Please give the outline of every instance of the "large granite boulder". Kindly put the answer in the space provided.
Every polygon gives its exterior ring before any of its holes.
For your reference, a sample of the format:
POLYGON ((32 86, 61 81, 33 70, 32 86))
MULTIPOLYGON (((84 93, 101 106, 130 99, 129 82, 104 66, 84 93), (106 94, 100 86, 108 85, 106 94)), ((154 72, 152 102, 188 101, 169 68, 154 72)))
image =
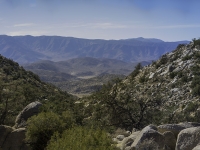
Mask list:
POLYGON ((165 145, 164 142, 165 140, 163 135, 157 131, 157 127, 152 125, 148 125, 150 126, 145 127, 138 135, 134 141, 131 146, 131 150, 144 150, 145 148, 148 149, 164 149, 165 145))
POLYGON ((158 126, 158 130, 160 133, 164 133, 164 132, 168 131, 172 132, 175 136, 176 138, 177 136, 181 130, 185 129, 185 127, 179 124, 165 124, 163 125, 158 126))
POLYGON ((197 146, 192 149, 193 150, 200 150, 200 145, 197 146))
POLYGON ((28 119, 29 118, 33 116, 34 115, 38 114, 39 112, 39 108, 42 104, 40 102, 36 101, 37 102, 33 102, 27 105, 18 115, 15 121, 15 126, 13 127, 18 128, 26 127, 26 122, 28 119))
POLYGON ((200 126, 200 123, 194 122, 185 122, 177 124, 180 125, 186 128, 196 127, 200 126))
POLYGON ((195 147, 200 144, 200 127, 191 127, 193 128, 188 128, 181 131, 178 135, 177 141, 176 144, 176 150, 191 150, 195 147))
POLYGON ((13 131, 9 134, 8 135, 5 141, 2 146, 2 149, 5 150, 27 150, 31 149, 25 144, 24 138, 25 140, 25 135, 26 129, 24 128, 20 128, 18 129, 17 129, 13 131))
POLYGON ((11 133, 13 130, 13 128, 5 125, 0 125, 0 146, 1 148, 6 139, 9 133, 11 133))
POLYGON ((170 148, 171 150, 175 150, 176 144, 176 139, 175 135, 171 132, 169 131, 167 131, 163 133, 164 138, 164 142, 166 146, 170 148))

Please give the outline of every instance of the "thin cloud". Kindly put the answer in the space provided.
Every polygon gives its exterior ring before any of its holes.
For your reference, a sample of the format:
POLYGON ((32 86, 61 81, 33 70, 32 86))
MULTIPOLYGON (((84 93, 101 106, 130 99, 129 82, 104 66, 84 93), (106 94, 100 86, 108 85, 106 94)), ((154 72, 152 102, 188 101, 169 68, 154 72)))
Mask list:
MULTIPOLYGON (((52 24, 50 25, 40 24, 40 27, 45 26, 45 29, 63 28, 79 28, 81 27, 86 28, 103 29, 116 29, 129 28, 129 26, 119 24, 109 23, 66 23, 68 24, 64 23, 60 23, 62 24, 52 24)), ((5 26, 8 27, 25 27, 38 26, 37 24, 31 23, 24 23, 22 24, 17 24, 10 26, 5 26)))
POLYGON ((165 29, 166 28, 170 29, 175 28, 199 28, 200 26, 200 25, 194 24, 190 24, 186 25, 174 25, 162 26, 158 26, 155 28, 161 28, 165 29))
POLYGON ((30 23, 25 23, 23 24, 15 24, 14 27, 23 27, 34 26, 36 24, 30 23))
POLYGON ((81 27, 92 28, 107 29, 112 29, 123 28, 127 28, 127 26, 118 24, 108 23, 76 23, 74 24, 69 24, 63 25, 63 27, 70 28, 76 28, 81 27))
POLYGON ((141 26, 143 25, 139 26, 132 26, 129 28, 136 29, 173 29, 188 28, 200 28, 200 25, 196 24, 190 24, 186 25, 170 25, 156 26, 157 25, 153 26, 141 26))
POLYGON ((7 35, 14 36, 27 35, 31 35, 36 36, 45 35, 49 33, 50 32, 44 31, 15 31, 7 33, 7 35))
POLYGON ((95 28, 108 29, 112 29, 123 28, 127 28, 127 26, 123 25, 114 24, 110 23, 95 23, 97 24, 93 24, 92 27, 95 28))

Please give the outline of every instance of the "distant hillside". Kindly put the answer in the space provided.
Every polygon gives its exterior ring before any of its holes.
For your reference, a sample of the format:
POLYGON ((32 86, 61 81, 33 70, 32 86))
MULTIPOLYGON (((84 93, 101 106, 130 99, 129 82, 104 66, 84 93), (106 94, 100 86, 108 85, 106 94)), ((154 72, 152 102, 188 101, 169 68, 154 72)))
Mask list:
POLYGON ((63 90, 75 95, 79 97, 86 96, 84 95, 89 95, 97 91, 98 91, 102 88, 103 84, 107 84, 109 82, 116 79, 116 78, 120 79, 124 79, 125 77, 125 75, 107 74, 102 74, 95 77, 89 78, 83 78, 81 79, 79 78, 75 80, 70 80, 59 82, 55 82, 51 81, 50 83, 51 83, 63 90))
MULTIPOLYGON (((52 61, 41 61, 34 63, 26 65, 24 65, 25 68, 34 72, 40 76, 44 81, 49 81, 52 79, 47 79, 58 76, 62 76, 67 78, 70 79, 74 77, 82 77, 93 76, 97 76, 104 73, 109 74, 122 74, 127 75, 132 72, 136 64, 137 63, 128 63, 118 60, 102 58, 97 58, 86 57, 82 58, 76 58, 65 61, 54 62, 52 61)), ((149 62, 143 62, 144 65, 148 63, 149 62)))
POLYGON ((26 63, 30 63, 42 60, 61 61, 73 58, 81 57, 85 57, 104 58, 116 59, 128 62, 136 62, 154 60, 158 59, 159 57, 167 52, 169 52, 176 48, 178 44, 183 43, 188 43, 187 41, 169 42, 165 42, 161 40, 157 39, 150 39, 138 38, 123 40, 93 40, 76 38, 70 37, 48 36, 41 36, 37 37, 29 36, 17 36, 11 37, 13 36, 0 35, 0 54, 16 61, 21 64, 26 63))
MULTIPOLYGON (((122 78, 131 73, 134 68, 136 64, 132 63, 128 63, 118 60, 102 58, 96 59, 98 58, 94 58, 86 57, 84 58, 76 58, 65 61, 58 62, 48 61, 41 61, 27 65, 24 65, 25 69, 32 71, 38 75, 41 79, 43 81, 52 83, 63 90, 67 91, 74 94, 87 94, 95 91, 100 88, 103 84, 108 82, 110 80, 118 77, 122 78)), ((145 65, 149 63, 150 62, 143 62, 141 63, 145 65)))

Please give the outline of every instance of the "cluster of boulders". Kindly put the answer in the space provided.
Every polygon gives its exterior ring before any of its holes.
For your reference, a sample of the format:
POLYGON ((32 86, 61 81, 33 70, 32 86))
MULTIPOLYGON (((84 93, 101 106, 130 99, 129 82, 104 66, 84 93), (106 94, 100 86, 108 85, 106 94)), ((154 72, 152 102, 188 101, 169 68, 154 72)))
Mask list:
POLYGON ((28 150, 31 148, 29 147, 28 147, 25 141, 26 125, 26 121, 32 116, 38 113, 39 113, 39 108, 42 104, 40 102, 36 101, 37 102, 33 102, 26 106, 19 114, 16 119, 15 124, 13 127, 8 126, 4 125, 0 125, 0 149, 7 150, 28 150))
POLYGON ((117 143, 117 147, 121 149, 122 150, 200 150, 200 123, 190 122, 184 122, 186 123, 172 124, 166 124, 158 126, 152 125, 147 126, 140 131, 135 131, 135 129, 132 133, 128 134, 126 134, 130 132, 124 132, 112 139, 117 143))

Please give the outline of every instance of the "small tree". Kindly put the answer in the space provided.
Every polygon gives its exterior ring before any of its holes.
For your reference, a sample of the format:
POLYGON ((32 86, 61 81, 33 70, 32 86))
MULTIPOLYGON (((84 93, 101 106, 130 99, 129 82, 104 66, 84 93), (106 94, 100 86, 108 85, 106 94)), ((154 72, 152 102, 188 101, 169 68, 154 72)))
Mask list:
POLYGON ((26 140, 34 150, 41 150, 45 148, 52 135, 56 132, 62 133, 61 132, 64 130, 65 126, 64 122, 59 117, 57 114, 50 112, 43 112, 35 116, 32 117, 28 120, 27 125, 28 123, 26 135, 26 140))
POLYGON ((133 78, 139 74, 140 69, 142 69, 142 67, 141 63, 139 63, 135 66, 135 70, 131 73, 131 77, 133 78))

